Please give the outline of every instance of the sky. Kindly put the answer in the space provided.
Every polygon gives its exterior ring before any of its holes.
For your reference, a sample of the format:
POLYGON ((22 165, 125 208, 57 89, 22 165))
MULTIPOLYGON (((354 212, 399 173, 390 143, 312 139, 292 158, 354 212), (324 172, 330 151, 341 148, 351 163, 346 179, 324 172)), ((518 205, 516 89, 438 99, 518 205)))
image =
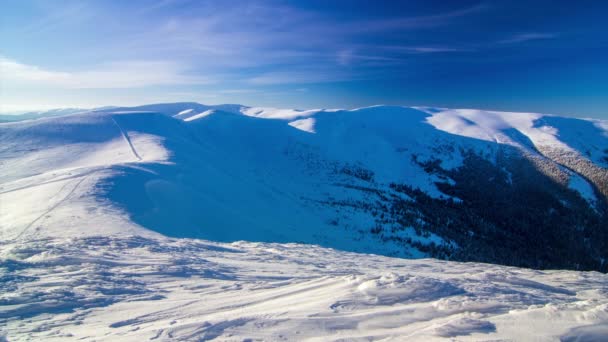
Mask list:
POLYGON ((59 1, 0 0, 0 111, 6 112, 63 107, 87 108, 111 105, 130 106, 150 103, 192 101, 208 104, 237 103, 246 105, 309 109, 314 108, 353 108, 379 104, 465 108, 548 113, 608 119, 608 1, 339 1, 308 0, 304 1, 190 1, 186 0, 132 1, 59 1))

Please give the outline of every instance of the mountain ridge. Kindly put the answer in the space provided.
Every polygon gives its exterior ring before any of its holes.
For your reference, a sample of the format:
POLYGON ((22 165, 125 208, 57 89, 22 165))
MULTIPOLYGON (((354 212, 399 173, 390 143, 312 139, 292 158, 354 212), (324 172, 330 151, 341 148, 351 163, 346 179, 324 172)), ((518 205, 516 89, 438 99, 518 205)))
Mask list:
POLYGON ((24 209, 2 213, 8 239, 24 238, 33 232, 63 234, 52 213, 63 210, 79 212, 80 218, 73 221, 71 233, 87 235, 87 220, 111 218, 116 225, 107 229, 112 232, 142 232, 141 227, 173 237, 193 237, 224 241, 306 242, 347 250, 405 257, 428 257, 489 262, 537 268, 562 268, 606 270, 605 237, 606 198, 603 183, 608 153, 606 130, 595 121, 563 118, 538 114, 378 106, 349 110, 291 110, 247 107, 239 105, 208 106, 192 103, 176 103, 106 109, 46 119, 0 125, 5 165, 13 165, 0 175, 2 197, 30 196, 45 204, 47 211, 24 209), (510 251, 491 240, 500 238, 507 240, 510 251), (516 198, 528 202, 528 207, 508 203, 516 198), (569 249, 567 257, 554 253, 555 248, 569 249), (510 216, 488 213, 488 209, 510 212, 510 216), (500 190, 491 196, 480 196, 489 189, 500 190), (83 208, 83 203, 99 207, 95 210, 83 208), (48 186, 48 194, 33 191, 48 186), (474 189, 475 181, 488 187, 474 189), (484 181, 488 177, 501 181, 484 181))

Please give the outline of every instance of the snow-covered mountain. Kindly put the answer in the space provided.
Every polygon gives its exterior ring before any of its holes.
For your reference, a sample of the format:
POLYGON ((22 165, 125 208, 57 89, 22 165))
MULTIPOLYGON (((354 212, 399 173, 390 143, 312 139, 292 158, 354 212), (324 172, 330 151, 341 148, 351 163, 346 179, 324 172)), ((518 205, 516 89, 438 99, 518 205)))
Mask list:
POLYGON ((86 112, 90 110, 78 108, 62 108, 60 109, 55 109, 42 111, 22 112, 0 114, 0 123, 5 122, 15 122, 20 121, 37 119, 45 117, 49 117, 66 115, 70 114, 86 112))
POLYGON ((246 107, 239 105, 208 106, 195 103, 174 103, 76 112, 0 124, 0 341, 4 333, 8 339, 171 340, 333 340, 526 339, 534 334, 540 339, 600 338, 608 333, 608 277, 598 272, 536 271, 495 265, 423 259, 428 257, 539 268, 608 271, 608 122, 538 114, 382 106, 348 110, 300 110, 246 107), (418 260, 387 258, 379 255, 413 258, 418 260))
POLYGON ((488 262, 530 267, 608 270, 608 243, 607 214, 608 182, 608 122, 536 114, 380 106, 349 110, 288 110, 230 105, 208 106, 195 103, 178 103, 107 109, 0 125, 2 167, 0 174, 2 241, 15 241, 32 236, 87 236, 93 234, 150 231, 173 237, 203 238, 218 241, 307 242, 344 250, 404 257, 431 257, 488 262))

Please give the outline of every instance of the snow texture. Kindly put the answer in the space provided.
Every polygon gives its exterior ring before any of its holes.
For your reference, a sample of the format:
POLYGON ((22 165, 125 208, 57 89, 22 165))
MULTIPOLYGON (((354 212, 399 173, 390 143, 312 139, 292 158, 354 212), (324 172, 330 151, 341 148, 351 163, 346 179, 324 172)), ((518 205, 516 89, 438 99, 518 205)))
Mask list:
POLYGON ((448 339, 467 340, 573 340, 583 335, 589 341, 602 340, 608 325, 608 277, 597 272, 537 271, 485 264, 446 262, 430 259, 409 260, 336 251, 311 245, 241 242, 217 243, 204 240, 105 236, 91 236, 84 238, 48 238, 3 245, 0 257, 0 273, 2 288, 0 295, 0 327, 9 340, 79 340, 92 341, 193 340, 266 341, 287 340, 325 341, 366 340, 423 341, 448 339))

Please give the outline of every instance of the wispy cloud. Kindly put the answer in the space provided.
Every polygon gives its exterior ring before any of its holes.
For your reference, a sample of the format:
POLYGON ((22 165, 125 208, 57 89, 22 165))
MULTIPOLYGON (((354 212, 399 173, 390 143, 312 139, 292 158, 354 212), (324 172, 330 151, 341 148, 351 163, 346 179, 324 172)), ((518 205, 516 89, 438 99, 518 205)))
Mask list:
POLYGON ((246 82, 253 85, 266 85, 289 84, 295 84, 318 83, 342 81, 352 79, 352 78, 348 73, 335 71, 325 73, 316 71, 296 70, 291 71, 280 71, 264 73, 247 79, 246 82))
POLYGON ((115 48, 126 53, 136 50, 139 54, 169 56, 177 60, 195 61, 198 70, 210 74, 217 74, 220 69, 223 77, 255 84, 302 83, 339 81, 345 79, 345 72, 327 72, 328 67, 381 67, 402 63, 401 54, 449 53, 463 50, 447 46, 424 45, 398 49, 381 51, 359 47, 368 34, 393 34, 448 25, 453 20, 485 10, 489 6, 481 5, 427 15, 415 15, 376 19, 355 18, 348 20, 336 20, 315 12, 282 4, 262 2, 247 2, 245 6, 224 7, 214 2, 198 4, 199 8, 189 13, 164 18, 158 24, 142 32, 129 36, 123 41, 116 44, 115 48), (264 70, 269 67, 277 69, 271 72, 264 70), (280 70, 289 67, 289 72, 280 70), (288 74, 297 77, 282 77, 288 74), (298 71, 304 67, 306 71, 298 71))
POLYGON ((559 34, 553 33, 524 33, 520 34, 516 34, 506 39, 498 41, 501 44, 513 44, 536 40, 544 40, 557 38, 559 34))
POLYGON ((373 48, 391 52, 411 54, 429 54, 438 53, 461 52, 470 52, 476 50, 471 48, 465 48, 453 46, 407 46, 396 45, 392 46, 373 46, 373 48))
POLYGON ((76 23, 80 21, 91 19, 91 12, 85 3, 81 2, 77 2, 75 3, 66 4, 63 6, 48 6, 43 9, 43 14, 36 20, 25 25, 15 28, 20 35, 34 35, 43 32, 48 32, 60 27, 66 23, 76 23))
POLYGON ((391 56, 377 54, 375 55, 371 53, 366 49, 359 52, 353 48, 340 51, 336 54, 336 59, 339 65, 346 66, 351 65, 355 63, 364 64, 370 64, 367 62, 400 62, 403 60, 399 58, 391 56))
POLYGON ((256 93, 259 91, 255 89, 248 89, 244 88, 246 89, 229 89, 219 90, 218 92, 222 94, 245 94, 256 93))
MULTIPOLYGON (((212 1, 195 1, 186 3, 182 0, 163 0, 146 6, 132 6, 123 12, 115 10, 121 7, 103 2, 76 2, 63 6, 45 6, 38 12, 47 13, 39 22, 34 20, 24 26, 33 40, 43 39, 49 29, 68 32, 75 27, 93 34, 88 40, 96 43, 83 43, 67 39, 62 47, 78 65, 47 67, 43 58, 30 65, 10 56, 0 57, 4 83, 22 84, 26 83, 73 89, 118 89, 154 86, 199 85, 215 82, 229 84, 221 94, 229 94, 231 90, 266 85, 335 82, 364 79, 375 75, 378 70, 405 65, 404 55, 447 53, 461 51, 456 47, 422 43, 404 47, 403 41, 385 42, 390 48, 369 47, 370 35, 403 36, 447 25, 458 19, 487 10, 486 4, 438 12, 428 11, 371 18, 357 15, 340 21, 322 12, 279 2, 249 1, 234 6, 212 1), (98 20, 103 20, 103 25, 98 25, 98 20)), ((23 30, 14 30, 17 35, 25 34, 23 30)))
POLYGON ((349 32, 366 31, 412 30, 430 28, 447 25, 451 20, 462 17, 481 12, 490 8, 490 6, 484 3, 480 3, 473 6, 451 11, 429 15, 425 15, 394 18, 390 19, 361 21, 353 23, 347 25, 349 32))
POLYGON ((212 82, 209 78, 190 75, 183 65, 174 62, 158 61, 127 61, 108 63, 101 65, 96 68, 73 72, 47 70, 37 66, 25 64, 0 56, 0 68, 4 82, 23 83, 31 83, 37 85, 47 85, 79 89, 94 88, 98 89, 111 88, 130 88, 160 85, 183 85, 208 84, 212 82))

